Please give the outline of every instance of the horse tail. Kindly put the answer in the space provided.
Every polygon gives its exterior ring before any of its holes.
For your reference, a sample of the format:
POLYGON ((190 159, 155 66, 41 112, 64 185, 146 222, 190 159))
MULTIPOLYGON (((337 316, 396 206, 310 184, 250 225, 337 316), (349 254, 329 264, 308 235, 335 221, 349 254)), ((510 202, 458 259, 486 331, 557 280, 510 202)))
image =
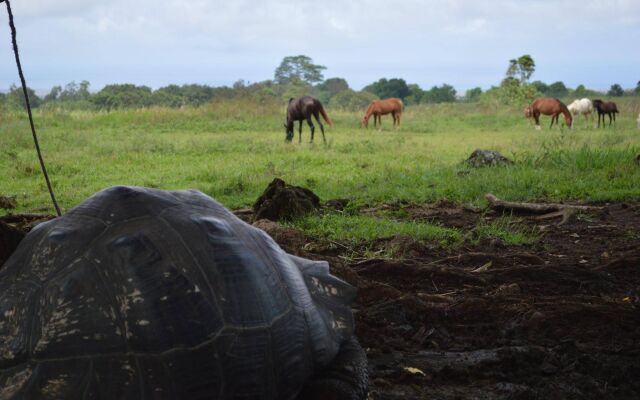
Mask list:
POLYGON ((398 103, 400 104, 400 111, 403 111, 404 109, 404 104, 402 100, 400 99, 398 99, 398 103))
POLYGON ((319 104, 319 110, 323 118, 329 125, 330 126, 334 125, 333 124, 331 120, 327 114, 322 104, 319 104))

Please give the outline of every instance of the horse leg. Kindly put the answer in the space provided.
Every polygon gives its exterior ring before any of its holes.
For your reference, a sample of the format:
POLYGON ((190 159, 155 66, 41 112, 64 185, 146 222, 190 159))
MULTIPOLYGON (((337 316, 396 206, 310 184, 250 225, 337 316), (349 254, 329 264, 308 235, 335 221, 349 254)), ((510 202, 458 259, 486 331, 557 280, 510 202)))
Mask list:
POLYGON ((306 119, 311 131, 311 138, 310 143, 313 143, 315 127, 312 122, 311 115, 308 115, 306 119))
POLYGON ((323 138, 323 141, 326 145, 326 141, 324 129, 323 125, 319 117, 319 113, 317 112, 313 114, 320 127, 323 138))
POLYGON ((611 126, 612 122, 612 114, 614 113, 608 113, 609 119, 610 120, 609 127, 611 126))
POLYGON ((399 128, 400 125, 401 113, 400 111, 397 115, 397 124, 399 128))
POLYGON ((554 120, 556 117, 556 115, 554 114, 551 115, 551 120, 550 129, 552 128, 554 121, 554 120))
POLYGON ((533 115, 535 122, 536 130, 540 130, 540 124, 539 119, 540 115, 539 111, 534 111, 533 115))
POLYGON ((302 126, 302 122, 304 121, 300 120, 299 123, 299 143, 301 143, 301 138, 302 126))

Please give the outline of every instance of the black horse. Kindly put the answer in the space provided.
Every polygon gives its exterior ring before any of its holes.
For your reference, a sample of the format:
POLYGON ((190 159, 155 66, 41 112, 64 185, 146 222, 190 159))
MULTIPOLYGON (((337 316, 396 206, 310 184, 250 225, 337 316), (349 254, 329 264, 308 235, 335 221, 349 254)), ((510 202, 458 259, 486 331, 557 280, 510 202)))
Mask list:
POLYGON ((617 105, 613 102, 603 102, 600 98, 592 101, 594 107, 598 113, 598 127, 600 127, 600 119, 602 116, 602 123, 605 128, 605 119, 604 115, 607 114, 609 117, 609 122, 610 120, 609 126, 611 126, 612 120, 612 115, 614 123, 616 119, 616 113, 618 113, 617 105))
POLYGON ((311 131, 311 144, 313 141, 315 128, 312 122, 311 116, 314 116, 320 127, 323 137, 323 141, 326 143, 323 124, 321 122, 318 115, 321 114, 324 120, 332 127, 332 122, 328 116, 319 100, 310 96, 304 96, 299 98, 290 98, 289 100, 285 125, 286 131, 286 141, 291 141, 294 136, 294 122, 299 120, 299 142, 301 142, 302 121, 306 119, 311 131))

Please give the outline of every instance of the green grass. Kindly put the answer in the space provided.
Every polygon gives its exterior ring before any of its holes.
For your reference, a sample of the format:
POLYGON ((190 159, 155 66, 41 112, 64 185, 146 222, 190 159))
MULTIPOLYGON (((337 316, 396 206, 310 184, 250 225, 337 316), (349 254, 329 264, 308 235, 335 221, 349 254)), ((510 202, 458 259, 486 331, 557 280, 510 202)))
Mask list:
POLYGON ((505 245, 514 245, 519 246, 535 244, 541 237, 540 233, 534 228, 521 224, 517 219, 510 217, 502 217, 487 223, 481 223, 473 229, 473 237, 470 243, 479 244, 482 239, 500 239, 505 245))
MULTIPOLYGON (((96 191, 116 184, 139 185, 166 189, 193 188, 201 190, 232 208, 250 205, 273 178, 279 177, 292 184, 308 187, 323 199, 350 198, 358 205, 397 201, 430 202, 445 198, 475 205, 484 205, 483 195, 489 191, 507 200, 577 200, 598 201, 640 198, 640 167, 633 160, 640 151, 640 137, 635 120, 639 107, 639 99, 626 99, 615 130, 587 128, 580 118, 573 130, 548 128, 548 118, 543 120, 543 130, 535 131, 524 119, 519 108, 499 109, 483 104, 458 104, 407 107, 400 130, 390 129, 390 118, 384 118, 382 131, 358 128, 360 114, 328 110, 336 126, 327 129, 328 145, 323 144, 318 130, 315 145, 308 144, 309 130, 304 126, 303 143, 284 143, 283 108, 252 105, 240 102, 219 102, 201 108, 125 110, 110 112, 72 111, 37 111, 35 117, 46 162, 61 206, 68 209, 96 191), (460 163, 476 148, 497 150, 516 161, 512 167, 469 169, 460 163)), ((21 112, 3 112, 0 116, 0 194, 16 196, 20 211, 29 211, 51 206, 36 158, 25 114, 21 112)))
POLYGON ((333 240, 355 242, 367 242, 383 238, 388 238, 398 235, 409 236, 417 240, 422 240, 432 242, 438 242, 444 245, 457 242, 462 238, 459 231, 426 223, 414 222, 402 222, 389 219, 353 215, 331 214, 324 215, 312 215, 293 222, 291 225, 306 232, 333 240))

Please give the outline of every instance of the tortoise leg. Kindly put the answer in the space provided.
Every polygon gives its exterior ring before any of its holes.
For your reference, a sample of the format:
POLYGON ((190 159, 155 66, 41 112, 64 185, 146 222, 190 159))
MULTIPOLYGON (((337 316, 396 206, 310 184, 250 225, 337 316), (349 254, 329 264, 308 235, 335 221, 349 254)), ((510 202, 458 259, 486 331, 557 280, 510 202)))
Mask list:
POLYGON ((368 392, 368 375, 366 354, 354 336, 349 341, 344 343, 336 357, 330 365, 324 370, 319 373, 306 383, 296 400, 366 400, 368 392))

